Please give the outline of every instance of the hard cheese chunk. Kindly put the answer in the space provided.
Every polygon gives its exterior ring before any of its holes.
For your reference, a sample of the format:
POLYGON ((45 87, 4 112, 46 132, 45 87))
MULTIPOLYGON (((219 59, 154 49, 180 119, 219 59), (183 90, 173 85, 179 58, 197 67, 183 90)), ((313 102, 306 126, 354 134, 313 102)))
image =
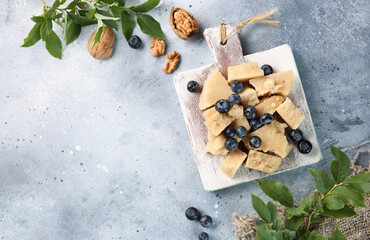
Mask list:
POLYGON ((233 178, 240 167, 246 158, 247 156, 247 154, 238 149, 236 149, 236 150, 229 153, 224 161, 221 166, 221 171, 225 173, 228 177, 233 178))
POLYGON ((296 107, 292 101, 288 98, 286 98, 286 99, 276 110, 286 123, 293 129, 297 129, 302 121, 305 119, 305 115, 301 112, 299 108, 296 107))
POLYGON ((225 113, 219 113, 215 108, 211 108, 207 110, 203 113, 203 117, 205 118, 205 124, 209 131, 211 131, 213 135, 217 136, 218 135, 229 125, 236 119, 242 118, 244 113, 243 112, 243 107, 240 105, 233 105, 229 112, 225 113))
POLYGON ((288 142, 286 137, 284 133, 287 126, 286 124, 280 123, 275 120, 270 124, 262 127, 251 133, 243 140, 248 149, 254 149, 249 146, 249 139, 253 136, 258 136, 261 140, 261 146, 253 150, 260 150, 264 152, 270 151, 277 154, 283 158, 287 156, 293 146, 288 142))
POLYGON ((282 163, 282 159, 279 157, 264 153, 253 150, 249 150, 248 157, 245 166, 249 168, 268 173, 274 173, 282 163))
POLYGON ((259 100, 256 91, 252 88, 247 88, 249 87, 245 88, 244 89, 239 95, 241 98, 241 104, 245 107, 249 105, 254 106, 258 104, 259 102, 259 100))
POLYGON ((255 106, 255 107, 257 111, 257 116, 259 117, 263 114, 265 113, 274 114, 274 111, 275 113, 277 107, 283 102, 285 98, 282 96, 277 95, 269 97, 268 97, 261 100, 259 104, 255 106))
POLYGON ((221 134, 217 136, 213 135, 209 130, 208 132, 208 142, 206 146, 205 147, 205 152, 210 152, 208 153, 215 154, 225 155, 229 152, 225 149, 224 145, 226 140, 226 138, 221 134))
POLYGON ((235 129, 240 126, 244 126, 245 127, 247 131, 249 131, 251 127, 250 126, 248 121, 244 115, 240 118, 238 118, 233 121, 230 126, 234 128, 235 129))
POLYGON ((262 77, 249 80, 249 82, 256 90, 258 96, 261 96, 275 94, 279 94, 285 96, 287 96, 290 92, 292 88, 293 84, 293 70, 277 73, 272 74, 262 77))
POLYGON ((233 66, 229 66, 228 69, 228 79, 229 83, 236 80, 244 82, 247 82, 249 79, 264 76, 264 71, 257 66, 259 65, 255 62, 250 62, 248 63, 244 63, 240 65, 233 66))
POLYGON ((202 92, 200 96, 199 109, 204 110, 214 105, 218 100, 223 99, 228 99, 229 96, 233 93, 230 88, 230 87, 218 68, 211 73, 204 84, 202 92))

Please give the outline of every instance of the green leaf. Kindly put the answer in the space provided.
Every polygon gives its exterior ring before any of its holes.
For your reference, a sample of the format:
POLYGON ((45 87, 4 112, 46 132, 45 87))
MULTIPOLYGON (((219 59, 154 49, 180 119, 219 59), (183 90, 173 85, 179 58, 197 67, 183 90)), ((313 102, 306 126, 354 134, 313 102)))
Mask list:
POLYGON ((85 16, 91 19, 93 19, 94 16, 97 10, 98 9, 93 8, 95 9, 90 9, 86 14, 85 16))
POLYGON ((61 4, 59 0, 55 0, 52 6, 52 8, 58 8, 61 4))
MULTIPOLYGON (((103 20, 103 23, 109 27, 115 29, 117 32, 118 30, 118 26, 116 22, 111 20, 103 20)), ((108 12, 104 10, 98 10, 98 13, 105 16, 113 18, 113 16, 108 12)), ((120 18, 115 18, 118 19, 120 18)))
POLYGON ((282 219, 277 219, 276 222, 275 230, 281 230, 282 226, 282 219))
POLYGON ((344 204, 342 201, 337 199, 334 195, 331 194, 327 196, 322 200, 323 205, 324 203, 326 207, 327 208, 331 210, 336 210, 344 208, 345 205, 344 204))
POLYGON ((296 233, 295 231, 291 231, 287 229, 284 229, 284 235, 283 233, 284 237, 284 240, 290 240, 294 239, 295 235, 296 237, 296 233))
POLYGON ((117 6, 113 6, 112 8, 111 6, 111 9, 113 16, 119 18, 121 13, 121 11, 117 6))
POLYGON ((350 161, 346 154, 339 149, 335 147, 330 145, 331 151, 336 160, 331 161, 330 170, 337 184, 341 182, 348 176, 350 169, 350 161))
POLYGON ((257 228, 258 228, 271 225, 271 224, 266 222, 262 220, 260 220, 256 222, 256 224, 257 228))
POLYGON ((254 209, 261 218, 263 220, 266 222, 270 223, 271 221, 271 216, 269 210, 262 199, 253 194, 251 194, 252 201, 252 205, 254 209))
POLYGON ((362 172, 362 173, 350 177, 344 181, 344 183, 349 185, 350 186, 355 190, 361 193, 370 193, 370 172, 362 172))
POLYGON ((351 208, 347 206, 345 206, 345 207, 341 209, 335 210, 324 209, 324 211, 320 214, 324 216, 329 216, 340 219, 350 217, 357 215, 355 211, 351 208))
POLYGON ((364 199, 361 194, 350 189, 349 187, 345 186, 339 186, 333 190, 331 194, 341 201, 346 204, 350 204, 354 206, 362 207, 366 207, 366 203, 364 199))
POLYGON ((41 38, 40 33, 40 29, 41 25, 40 23, 36 23, 29 33, 27 37, 24 40, 24 42, 22 46, 20 47, 30 47, 37 43, 41 38))
POLYGON ((157 38, 164 39, 164 35, 161 28, 159 23, 152 17, 150 15, 144 14, 137 14, 137 21, 139 26, 143 33, 157 38))
POLYGON ((276 240, 284 240, 283 233, 284 232, 279 231, 278 232, 274 232, 273 235, 274 236, 276 240))
POLYGON ((273 228, 277 227, 275 225, 277 218, 277 209, 275 205, 270 201, 267 203, 267 207, 269 211, 271 218, 271 223, 273 223, 273 228))
POLYGON ((46 36, 45 41, 45 46, 48 51, 52 56, 56 58, 61 59, 62 55, 62 44, 59 38, 55 32, 53 31, 52 31, 46 36))
POLYGON ((95 24, 97 23, 97 20, 93 19, 90 19, 86 17, 73 14, 73 13, 67 11, 68 16, 72 19, 72 21, 82 26, 85 26, 95 24))
POLYGON ((282 183, 270 180, 260 180, 258 181, 259 185, 259 188, 268 196, 274 200, 279 202, 281 204, 288 207, 292 207, 294 203, 294 200, 292 194, 288 188, 283 184, 282 183))
POLYGON ((123 11, 122 13, 121 11, 121 24, 122 32, 126 39, 128 41, 132 34, 135 26, 135 24, 134 20, 131 16, 127 11, 123 11))
POLYGON ((66 9, 74 9, 79 3, 80 5, 80 1, 77 1, 75 0, 73 1, 67 5, 66 9))
POLYGON ((323 221, 323 219, 322 218, 317 216, 318 217, 312 217, 311 219, 311 223, 322 223, 323 221))
POLYGON ((96 44, 100 41, 100 38, 102 34, 103 29, 103 25, 102 20, 98 20, 98 29, 96 33, 94 38, 94 42, 92 48, 90 49, 93 49, 96 44))
POLYGON ((314 230, 315 231, 312 231, 307 240, 327 240, 327 238, 319 234, 314 230))
POLYGON ((307 239, 307 237, 310 233, 307 229, 303 228, 301 229, 299 229, 296 233, 296 234, 299 240, 300 239, 307 239))
POLYGON ((133 11, 138 12, 147 12, 151 10, 157 6, 160 2, 160 0, 149 0, 137 6, 131 8, 133 11))
POLYGON ((112 16, 106 16, 99 13, 95 13, 94 15, 99 21, 99 19, 102 20, 111 20, 116 21, 120 19, 118 18, 116 18, 112 16))
POLYGON ((296 216, 294 216, 291 218, 290 219, 288 218, 285 219, 284 228, 293 231, 297 231, 300 227, 304 221, 305 217, 305 216, 303 213, 302 215, 296 216))
POLYGON ((40 35, 42 40, 45 41, 45 40, 47 36, 48 35, 49 35, 52 30, 52 20, 50 19, 46 19, 44 23, 41 25, 40 30, 40 35))
POLYGON ((303 212, 305 208, 305 203, 302 202, 298 207, 287 207, 285 210, 287 214, 294 215, 300 215, 302 212, 303 214, 303 212))
POLYGON ((35 16, 31 17, 31 20, 36 23, 43 23, 45 20, 46 19, 42 16, 35 16))
POLYGON ((265 228, 261 228, 257 230, 257 234, 258 240, 273 240, 277 239, 273 236, 273 234, 274 233, 269 230, 265 228))
POLYGON ((71 43, 78 38, 79 35, 81 31, 81 25, 78 24, 72 21, 69 25, 66 32, 66 45, 67 45, 71 43))
POLYGON ((341 231, 337 228, 336 229, 331 235, 328 240, 346 240, 346 238, 341 231))
POLYGON ((328 193, 333 186, 335 185, 335 181, 332 179, 331 181, 328 175, 323 171, 319 169, 311 169, 310 167, 309 171, 314 180, 315 185, 318 191, 324 195, 328 193))
POLYGON ((312 205, 313 203, 313 199, 311 195, 308 195, 307 197, 302 200, 302 202, 305 206, 304 212, 305 211, 307 213, 309 213, 312 205))
POLYGON ((54 15, 52 19, 57 19, 62 17, 64 15, 61 13, 54 15))
POLYGON ((60 3, 60 5, 62 5, 67 1, 65 0, 61 0, 60 3))
POLYGON ((54 15, 54 13, 52 9, 50 9, 45 12, 44 13, 44 17, 47 19, 49 19, 53 17, 54 15))

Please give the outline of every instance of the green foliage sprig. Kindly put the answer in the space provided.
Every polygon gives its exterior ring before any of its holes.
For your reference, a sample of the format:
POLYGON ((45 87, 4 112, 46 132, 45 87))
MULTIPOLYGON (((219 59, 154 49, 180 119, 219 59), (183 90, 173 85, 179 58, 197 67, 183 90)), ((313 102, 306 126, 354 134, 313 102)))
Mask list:
MULTIPOLYGON (((281 219, 277 217, 277 208, 270 200, 266 205, 263 200, 251 193, 253 207, 261 219, 256 224, 257 236, 259 240, 289 240, 296 239, 323 240, 328 238, 318 234, 315 230, 311 231, 309 226, 313 223, 322 223, 324 216, 330 216, 336 218, 345 218, 355 216, 356 212, 349 206, 366 207, 366 203, 362 195, 370 192, 370 172, 364 172, 347 178, 350 171, 350 161, 346 154, 336 147, 330 146, 332 154, 336 158, 331 162, 330 171, 333 177, 332 179, 323 171, 319 169, 308 169, 314 180, 315 185, 318 191, 304 198, 299 205, 295 205, 292 193, 285 185, 279 182, 268 180, 258 180, 259 187, 265 194, 275 201, 286 207, 284 213, 285 219, 284 226, 281 219)), ((328 239, 331 240, 342 240, 346 238, 337 228, 328 239)))
POLYGON ((124 0, 73 0, 67 6, 63 7, 67 0, 55 0, 51 7, 47 5, 41 0, 43 7, 43 13, 38 16, 33 16, 31 19, 35 24, 24 41, 24 44, 20 47, 31 47, 40 40, 45 41, 45 46, 49 53, 54 57, 61 59, 62 55, 62 44, 60 39, 53 29, 54 24, 59 25, 63 30, 63 34, 67 45, 76 40, 79 36, 81 31, 81 27, 94 24, 98 26, 94 41, 93 48, 100 39, 104 25, 118 31, 118 26, 117 22, 120 21, 123 34, 127 41, 131 36, 135 27, 134 15, 140 28, 143 33, 157 38, 164 39, 164 35, 160 25, 155 19, 146 13, 156 7, 160 2, 160 0, 148 0, 140 5, 132 6, 134 5, 126 6, 124 0))

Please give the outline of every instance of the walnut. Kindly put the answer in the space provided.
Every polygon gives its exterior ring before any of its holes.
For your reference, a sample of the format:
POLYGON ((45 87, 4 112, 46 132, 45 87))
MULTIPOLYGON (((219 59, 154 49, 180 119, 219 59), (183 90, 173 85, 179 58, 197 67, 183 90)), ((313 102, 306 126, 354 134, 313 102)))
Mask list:
POLYGON ((174 51, 173 52, 166 56, 168 60, 166 63, 164 69, 163 67, 163 72, 166 73, 171 73, 175 70, 177 66, 180 61, 180 54, 178 52, 174 51))
POLYGON ((94 43, 94 38, 96 34, 97 31, 94 31, 88 41, 88 50, 93 57, 99 59, 105 59, 110 57, 112 53, 113 49, 114 40, 115 40, 114 34, 111 28, 107 27, 103 27, 103 28, 100 40, 95 45, 93 49, 92 47, 94 43))
POLYGON ((194 38, 199 29, 199 28, 198 24, 196 20, 190 13, 185 10, 181 8, 175 8, 171 10, 170 17, 170 24, 174 31, 177 36, 184 40, 188 40, 194 38))
POLYGON ((165 53, 165 43, 162 39, 154 38, 151 41, 150 52, 152 56, 156 57, 165 53))

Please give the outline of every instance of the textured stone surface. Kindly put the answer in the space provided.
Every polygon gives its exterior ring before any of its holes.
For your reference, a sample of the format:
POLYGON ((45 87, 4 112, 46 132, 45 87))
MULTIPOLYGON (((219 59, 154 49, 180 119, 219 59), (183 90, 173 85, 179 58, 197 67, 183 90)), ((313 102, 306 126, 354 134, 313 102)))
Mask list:
MULTIPOLYGON (((154 58, 149 54, 150 38, 135 30, 143 38, 144 46, 140 51, 129 48, 121 34, 117 33, 113 57, 104 61, 93 59, 86 50, 86 43, 95 26, 83 28, 80 38, 64 49, 62 61, 50 57, 41 42, 29 49, 19 48, 32 26, 29 16, 41 13, 41 3, 36 0, 5 0, 0 2, 0 79, 0 239, 179 239, 194 239, 204 228, 184 218, 185 208, 195 205, 214 218, 215 226, 207 231, 213 239, 232 239, 232 212, 251 213, 250 191, 265 198, 254 182, 213 193, 204 192, 200 181, 171 76, 161 73, 166 57, 154 58)), ((345 147, 359 143, 369 138, 370 128, 367 121, 370 117, 369 104, 369 23, 369 1, 362 0, 320 1, 227 1, 163 1, 152 13, 161 23, 167 38, 168 53, 176 49, 183 58, 178 71, 187 70, 214 62, 200 33, 194 40, 184 41, 177 38, 168 23, 168 15, 171 8, 177 6, 186 8, 198 19, 201 29, 217 26, 221 21, 234 25, 257 13, 276 7, 280 9, 281 28, 253 25, 244 30, 241 39, 245 53, 251 53, 271 48, 286 43, 292 46, 324 157, 323 161, 314 166, 328 171, 328 164, 331 159, 328 144, 345 147)), ((297 200, 314 188, 306 166, 271 178, 283 182, 294 191, 297 200)))

